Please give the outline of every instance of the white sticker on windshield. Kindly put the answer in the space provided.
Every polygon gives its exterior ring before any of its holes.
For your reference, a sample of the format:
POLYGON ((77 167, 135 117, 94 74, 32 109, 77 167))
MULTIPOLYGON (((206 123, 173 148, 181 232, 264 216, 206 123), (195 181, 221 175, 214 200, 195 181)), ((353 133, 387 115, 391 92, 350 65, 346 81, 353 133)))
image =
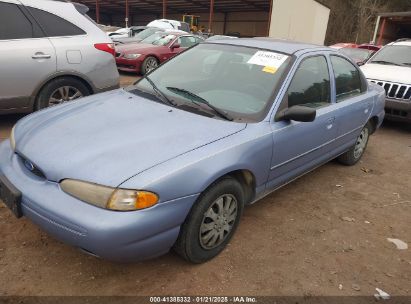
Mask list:
POLYGON ((266 67, 269 67, 277 69, 287 60, 288 56, 286 55, 281 54, 273 52, 262 51, 258 51, 253 55, 247 63, 252 64, 258 65, 266 67))

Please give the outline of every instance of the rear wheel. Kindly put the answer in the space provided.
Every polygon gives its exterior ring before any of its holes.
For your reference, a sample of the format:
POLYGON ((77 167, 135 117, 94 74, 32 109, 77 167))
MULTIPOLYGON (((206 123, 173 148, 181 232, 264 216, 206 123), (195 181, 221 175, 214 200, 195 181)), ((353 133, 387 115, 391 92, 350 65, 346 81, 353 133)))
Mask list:
POLYGON ((360 160, 364 153, 366 149, 368 143, 369 137, 372 131, 372 126, 368 123, 367 123, 360 133, 354 146, 349 150, 340 156, 338 157, 338 161, 343 164, 349 166, 354 165, 360 160))
POLYGON ((152 56, 148 56, 143 62, 141 71, 144 76, 146 74, 158 67, 159 63, 157 59, 156 58, 152 56))
POLYGON ((173 249, 185 259, 193 263, 203 263, 217 256, 227 245, 234 233, 239 223, 243 209, 244 203, 244 194, 241 186, 234 178, 225 178, 204 192, 192 209, 181 229, 179 237, 173 249))
POLYGON ((39 110, 45 108, 72 101, 79 98, 89 95, 91 93, 84 83, 78 79, 67 77, 63 77, 61 78, 55 79, 46 84, 40 92, 37 99, 35 106, 35 110, 39 110))

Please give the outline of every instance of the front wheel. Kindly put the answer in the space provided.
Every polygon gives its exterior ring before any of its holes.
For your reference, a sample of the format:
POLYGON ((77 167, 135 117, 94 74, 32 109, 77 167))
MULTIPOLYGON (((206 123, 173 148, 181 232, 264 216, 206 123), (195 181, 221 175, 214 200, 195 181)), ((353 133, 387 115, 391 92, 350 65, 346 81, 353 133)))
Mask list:
POLYGON ((203 263, 217 256, 227 245, 234 233, 239 223, 242 214, 244 203, 244 196, 242 187, 234 178, 225 178, 204 192, 192 209, 184 224, 182 225, 179 237, 174 246, 174 250, 185 259, 193 263, 203 263))
POLYGON ((368 143, 369 137, 371 133, 371 127, 369 123, 367 123, 362 130, 356 141, 355 145, 346 152, 340 156, 339 156, 337 160, 341 163, 345 165, 350 166, 354 165, 360 160, 364 153, 368 143))
POLYGON ((141 71, 143 75, 144 75, 150 72, 156 68, 157 68, 159 64, 158 60, 155 57, 149 56, 143 61, 141 71))

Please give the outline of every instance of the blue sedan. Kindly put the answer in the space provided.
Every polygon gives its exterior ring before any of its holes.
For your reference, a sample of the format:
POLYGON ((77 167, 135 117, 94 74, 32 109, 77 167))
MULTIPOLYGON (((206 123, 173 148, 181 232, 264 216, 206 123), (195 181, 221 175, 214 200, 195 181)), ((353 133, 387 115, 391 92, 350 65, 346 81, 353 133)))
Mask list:
POLYGON ((225 39, 202 43, 177 56, 150 73, 130 87, 84 98, 76 103, 67 103, 32 114, 19 121, 13 129, 10 139, 0 144, 0 197, 17 217, 25 216, 51 235, 90 254, 114 261, 133 261, 156 257, 173 249, 189 262, 200 263, 212 259, 224 249, 236 230, 244 208, 298 177, 335 158, 345 165, 354 165, 362 158, 371 134, 381 125, 384 115, 385 92, 380 86, 367 82, 360 70, 348 57, 325 47, 261 38, 248 39, 225 39))

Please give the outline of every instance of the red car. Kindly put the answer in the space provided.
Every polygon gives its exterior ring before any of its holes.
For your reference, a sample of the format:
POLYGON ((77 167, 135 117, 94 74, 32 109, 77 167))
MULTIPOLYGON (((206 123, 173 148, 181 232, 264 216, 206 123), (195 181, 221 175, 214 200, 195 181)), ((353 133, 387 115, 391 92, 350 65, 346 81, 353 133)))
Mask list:
POLYGON ((138 43, 129 44, 116 46, 116 62, 118 70, 145 74, 156 68, 161 63, 171 58, 184 50, 202 41, 202 38, 187 33, 179 32, 159 32, 150 36, 138 43))

